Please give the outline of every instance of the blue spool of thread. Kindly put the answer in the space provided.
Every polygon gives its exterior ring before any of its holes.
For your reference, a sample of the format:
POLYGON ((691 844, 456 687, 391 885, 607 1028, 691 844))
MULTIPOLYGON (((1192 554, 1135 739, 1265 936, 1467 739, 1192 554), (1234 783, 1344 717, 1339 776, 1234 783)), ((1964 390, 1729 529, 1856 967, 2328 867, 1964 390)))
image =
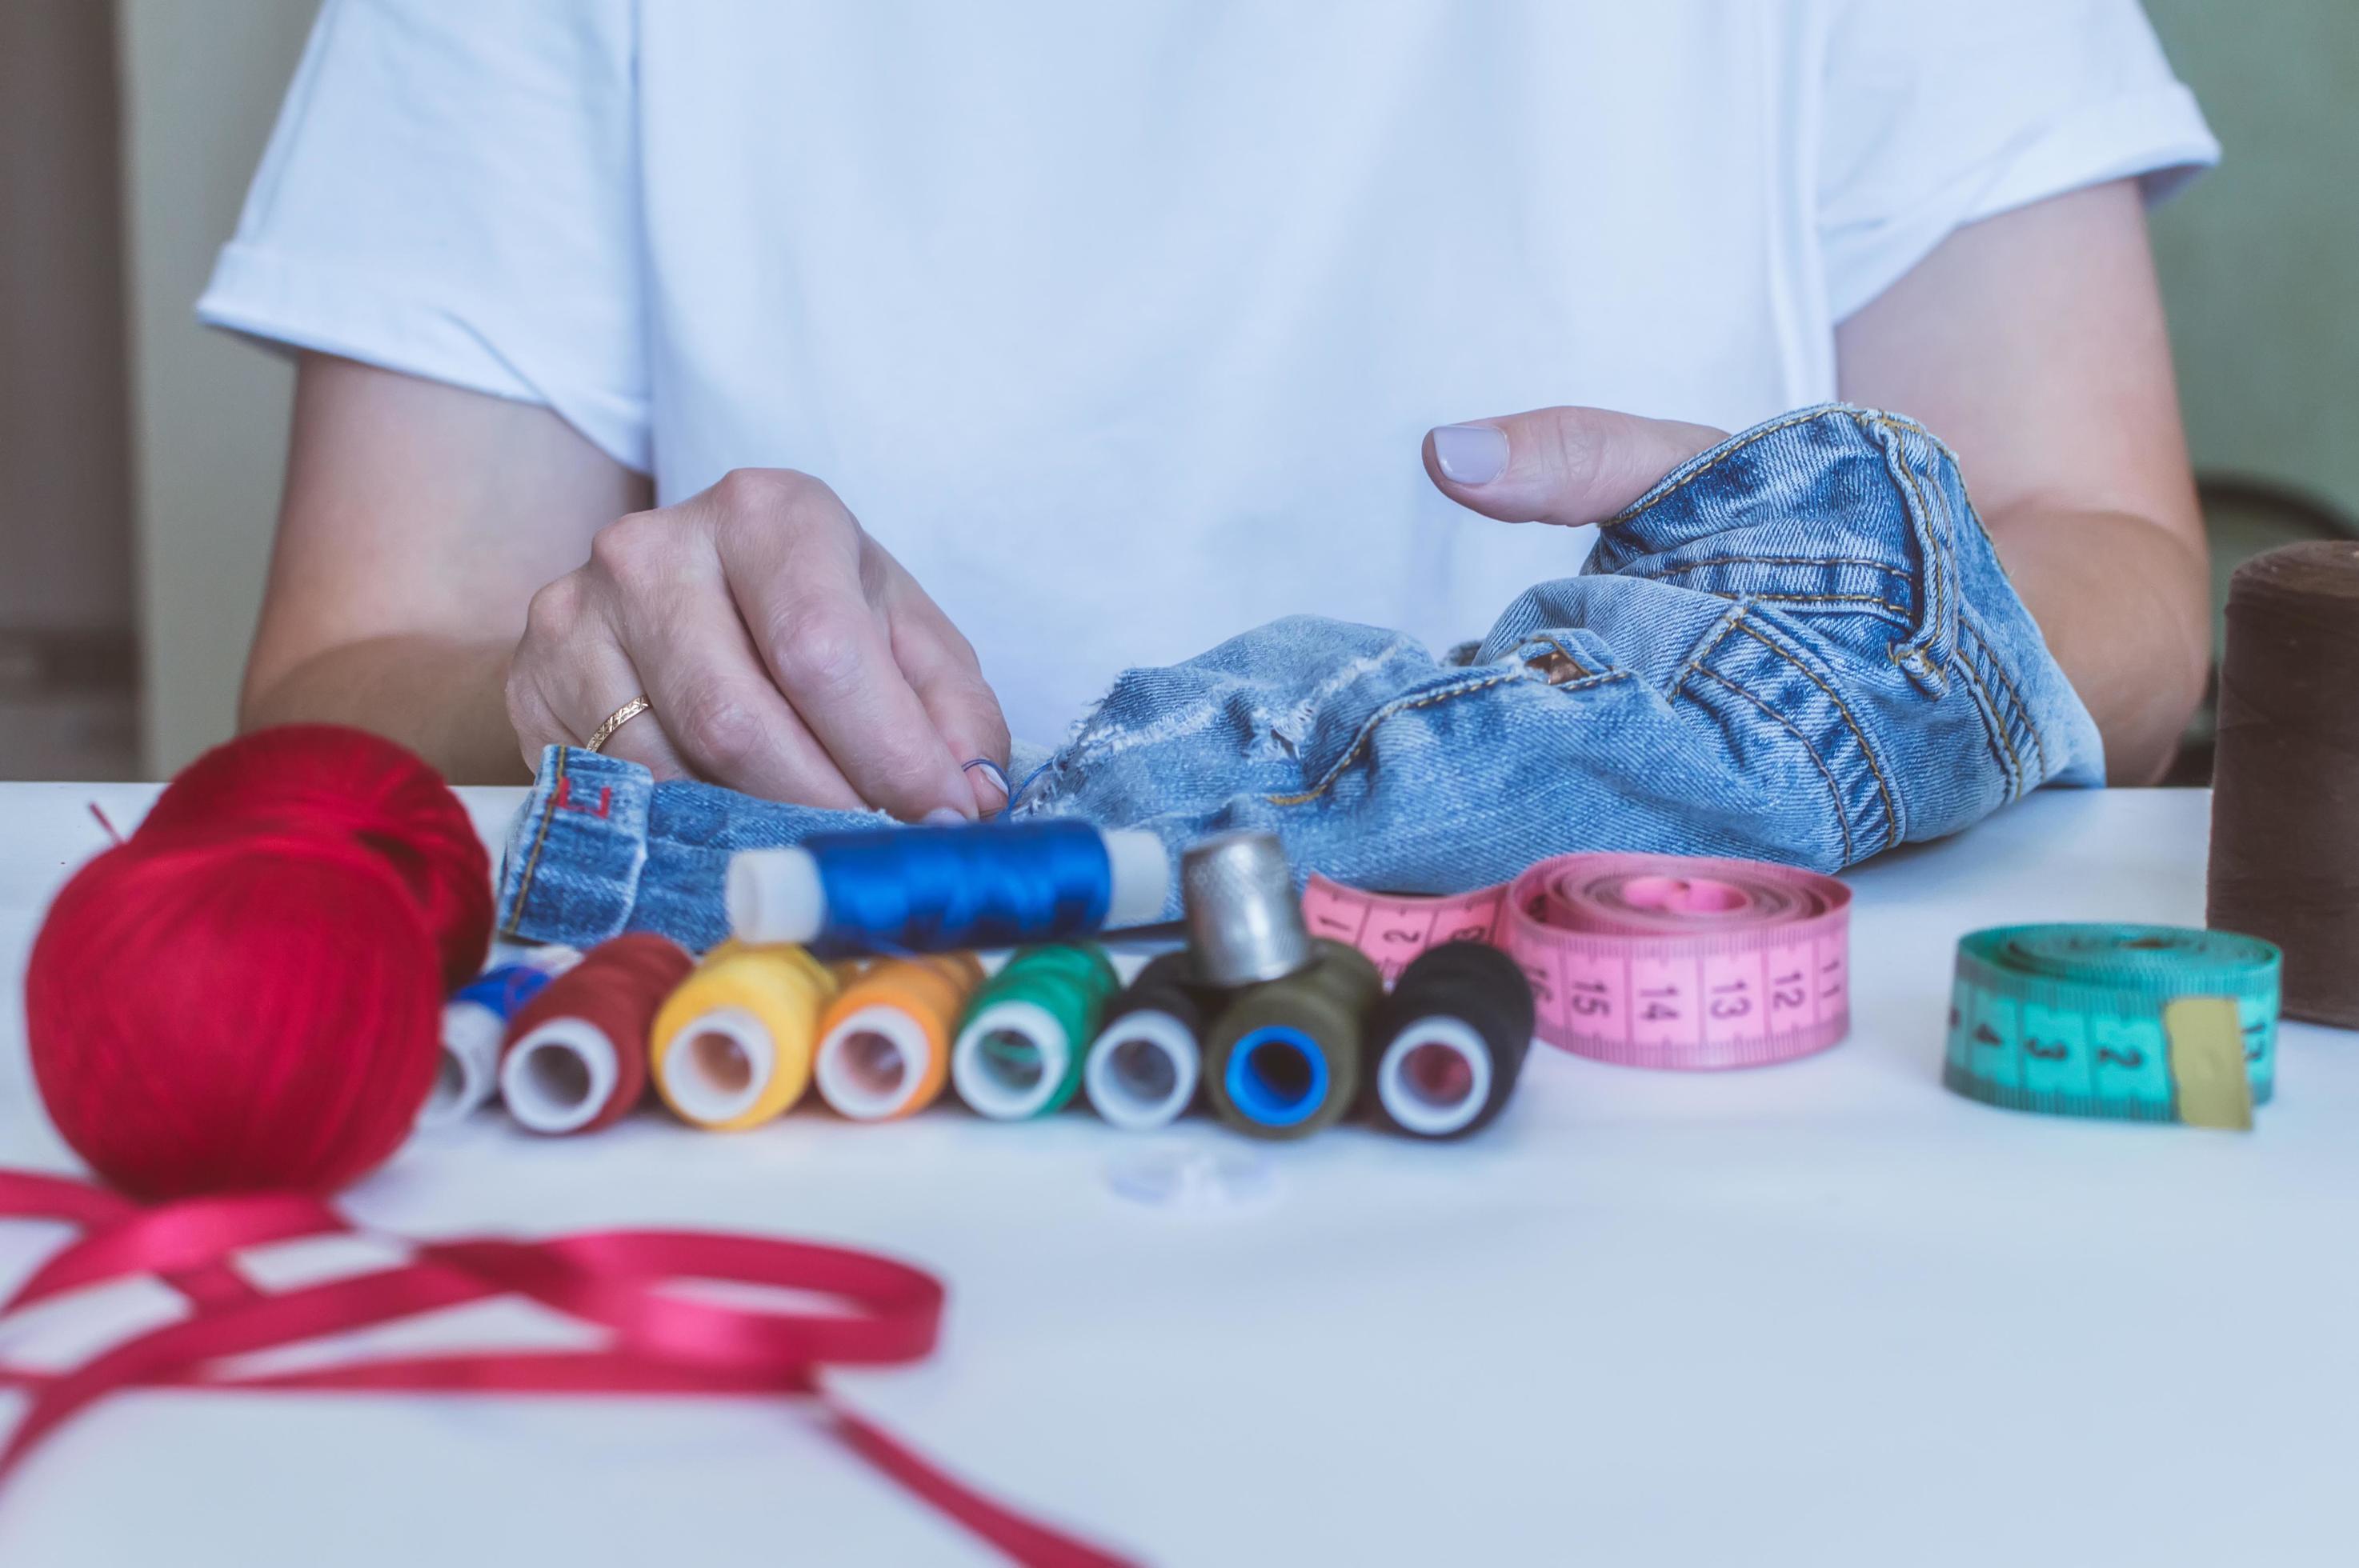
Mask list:
POLYGON ((451 1001, 482 1007, 505 1020, 511 1018, 554 978, 549 970, 525 964, 511 964, 494 968, 453 994, 451 1001))
POLYGON ((1024 822, 891 828, 816 836, 791 849, 741 851, 730 862, 727 899, 734 934, 747 944, 799 943, 826 952, 941 952, 1060 941, 1158 918, 1168 893, 1169 865, 1160 840, 1149 832, 1103 829, 1073 819, 1049 818, 1024 822))
POLYGON ((578 954, 568 948, 548 948, 523 961, 495 966, 452 995, 444 1010, 441 1033, 442 1054, 435 1082, 419 1118, 420 1126, 436 1127, 460 1120, 488 1101, 495 1087, 498 1056, 508 1022, 556 976, 578 960, 578 954))

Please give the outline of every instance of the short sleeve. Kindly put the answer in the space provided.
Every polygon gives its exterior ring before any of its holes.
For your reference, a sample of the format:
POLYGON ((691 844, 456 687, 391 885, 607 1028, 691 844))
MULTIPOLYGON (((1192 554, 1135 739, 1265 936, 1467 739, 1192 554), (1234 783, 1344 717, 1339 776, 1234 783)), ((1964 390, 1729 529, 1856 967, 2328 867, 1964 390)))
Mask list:
POLYGON ((1825 20, 1819 168, 1819 232, 1832 319, 1841 320, 1886 290, 1959 226, 2075 189, 2136 176, 2155 200, 2219 157, 2219 150, 2190 91, 2178 81, 2137 0, 1836 0, 1825 20))
POLYGON ((626 0, 326 0, 231 240, 197 308, 203 321, 280 344, 326 352, 551 408, 619 461, 644 471, 650 460, 642 298, 631 13, 626 0))

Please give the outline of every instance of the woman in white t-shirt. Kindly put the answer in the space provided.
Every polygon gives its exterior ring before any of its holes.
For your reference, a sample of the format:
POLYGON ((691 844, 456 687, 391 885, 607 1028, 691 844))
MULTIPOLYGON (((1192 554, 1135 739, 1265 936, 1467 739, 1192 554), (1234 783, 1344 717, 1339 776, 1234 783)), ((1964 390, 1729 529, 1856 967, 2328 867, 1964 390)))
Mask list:
POLYGON ((1594 522, 1724 430, 1831 396, 1908 412, 1948 438, 2017 583, 2103 729, 2116 781, 2156 774, 2204 678, 2205 562, 2140 204, 2217 153, 2133 0, 1603 0, 734 4, 727 0, 328 0, 234 239, 200 308, 207 320, 302 350, 285 511, 244 698, 246 723, 328 719, 383 730, 464 779, 502 778, 561 740, 786 800, 973 816, 998 796, 963 761, 1057 735, 1123 665, 1175 661, 1277 614, 1311 611, 1408 629, 1440 645, 1478 633, 1521 588, 1576 570, 1587 534, 1482 521, 1594 522))

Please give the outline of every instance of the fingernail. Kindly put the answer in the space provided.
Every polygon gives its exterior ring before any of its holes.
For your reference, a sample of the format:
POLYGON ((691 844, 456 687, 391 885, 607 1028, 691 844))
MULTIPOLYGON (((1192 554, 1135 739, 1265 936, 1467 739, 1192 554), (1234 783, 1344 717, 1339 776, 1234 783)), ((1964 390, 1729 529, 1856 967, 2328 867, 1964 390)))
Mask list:
POLYGON ((1504 431, 1493 426, 1475 424, 1454 424, 1434 427, 1430 433, 1438 463, 1446 478, 1459 484, 1476 485, 1494 481, 1505 472, 1508 462, 1508 442, 1504 431))
POLYGON ((965 816, 953 808, 945 806, 934 808, 927 812, 921 820, 927 825, 962 825, 969 820, 965 816))

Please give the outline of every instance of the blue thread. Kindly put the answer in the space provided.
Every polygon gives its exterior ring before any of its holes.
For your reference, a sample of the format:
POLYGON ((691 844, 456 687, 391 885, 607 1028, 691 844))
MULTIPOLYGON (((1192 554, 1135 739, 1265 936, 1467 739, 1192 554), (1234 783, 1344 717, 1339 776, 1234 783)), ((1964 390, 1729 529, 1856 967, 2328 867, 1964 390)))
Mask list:
POLYGON ((1053 766, 1053 760, 1038 764, 1010 793, 1003 811, 1012 811, 1019 799, 1037 781, 1053 766))
POLYGON ((1064 940, 1101 931, 1112 899, 1112 870, 1103 840, 1095 827, 1070 817, 1028 822, 908 827, 815 836, 804 841, 817 866, 826 905, 822 930, 813 946, 829 951, 939 952, 1064 940))
POLYGON ((1229 1054, 1224 1078, 1226 1094, 1237 1111, 1260 1125, 1279 1128, 1299 1124, 1315 1113, 1327 1098, 1331 1084, 1324 1052, 1309 1034, 1285 1025, 1264 1025, 1240 1038, 1229 1054), (1256 1055, 1272 1048, 1288 1053, 1301 1064, 1306 1080, 1299 1087, 1273 1079, 1267 1059, 1256 1064, 1256 1055))
POLYGON ((971 772, 977 768, 985 768, 1003 793, 1004 799, 1002 807, 984 819, 995 821, 1005 819, 1011 815, 1022 795, 1053 765, 1054 759, 1040 763, 1028 773, 1021 782, 1011 784, 1009 775, 1004 766, 990 758, 976 758, 962 763, 962 772, 971 772))
POLYGON ((1003 766, 990 758, 976 758, 962 763, 962 772, 970 773, 978 768, 984 769, 1003 793, 1004 801, 1002 812, 1012 799, 1012 792, 1008 774, 1003 766))
POLYGON ((1029 772, 1020 783, 1011 783, 1010 776, 1003 766, 992 759, 977 757, 962 764, 962 772, 971 772, 978 768, 985 769, 1003 793, 1003 805, 998 811, 987 815, 984 820, 997 821, 1005 819, 1011 815, 1022 795, 1053 765, 1053 760, 1040 763, 1029 772))
POLYGON ((456 992, 451 1000, 480 1006, 503 1022, 509 1020, 546 987, 551 977, 546 970, 528 965, 506 965, 494 968, 456 992))

